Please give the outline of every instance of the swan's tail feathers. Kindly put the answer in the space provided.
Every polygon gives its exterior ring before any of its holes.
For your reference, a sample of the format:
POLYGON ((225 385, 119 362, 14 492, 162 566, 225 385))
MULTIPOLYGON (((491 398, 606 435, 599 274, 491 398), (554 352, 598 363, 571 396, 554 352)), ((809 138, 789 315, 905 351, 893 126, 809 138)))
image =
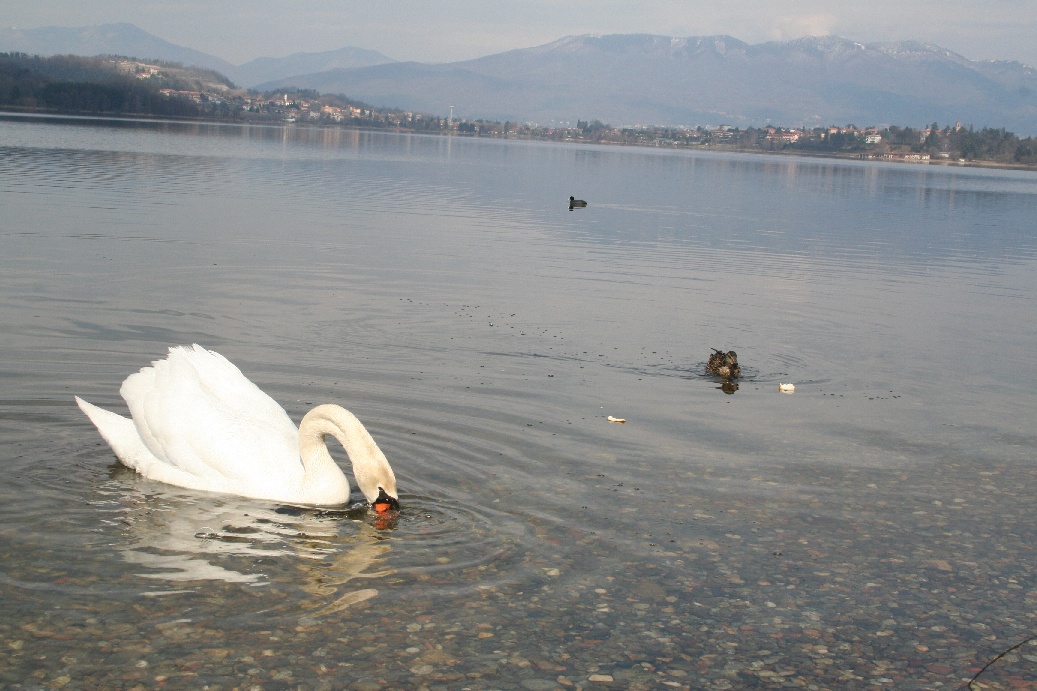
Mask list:
POLYGON ((105 430, 114 428, 122 423, 133 424, 128 419, 94 405, 75 395, 75 399, 79 407, 107 439, 105 430))
POLYGON ((144 474, 147 468, 157 460, 144 444, 132 420, 96 406, 76 396, 75 400, 80 408, 92 422, 123 464, 144 474))

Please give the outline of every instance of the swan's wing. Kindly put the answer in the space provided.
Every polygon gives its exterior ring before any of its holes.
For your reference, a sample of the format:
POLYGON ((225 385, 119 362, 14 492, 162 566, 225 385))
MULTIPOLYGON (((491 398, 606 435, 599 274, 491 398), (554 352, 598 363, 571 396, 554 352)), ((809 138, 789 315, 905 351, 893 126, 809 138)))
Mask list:
POLYGON ((170 484, 197 489, 213 489, 211 482, 207 482, 205 478, 194 475, 159 459, 144 445, 133 420, 124 417, 93 405, 77 396, 75 399, 80 408, 94 424, 123 464, 135 470, 145 477, 170 484))
POLYGON ((284 410, 243 375, 234 365, 217 354, 195 346, 191 348, 172 348, 168 357, 128 377, 120 390, 128 405, 142 442, 159 459, 197 477, 206 478, 215 490, 231 479, 238 490, 244 490, 243 484, 289 482, 299 481, 303 473, 298 451, 298 432, 284 410))
POLYGON ((187 363, 195 372, 199 381, 206 390, 230 408, 252 416, 258 420, 269 421, 281 418, 294 429, 294 425, 284 410, 278 403, 242 374, 236 366, 220 354, 195 344, 190 347, 176 347, 171 349, 168 360, 174 364, 187 363))

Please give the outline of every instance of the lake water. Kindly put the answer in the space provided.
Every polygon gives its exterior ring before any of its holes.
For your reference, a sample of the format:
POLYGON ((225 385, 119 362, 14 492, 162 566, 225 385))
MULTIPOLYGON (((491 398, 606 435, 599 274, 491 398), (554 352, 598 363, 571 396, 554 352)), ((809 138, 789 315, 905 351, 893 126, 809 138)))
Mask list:
MULTIPOLYGON (((1037 174, 1026 172, 419 136, 342 130, 4 116, 0 124, 0 682, 6 688, 518 689, 959 688, 995 657, 1037 633, 1037 174), (317 402, 340 402, 364 421, 396 469, 403 512, 387 525, 362 506, 315 510, 184 490, 141 479, 122 467, 72 400, 73 394, 121 413, 120 382, 177 343, 217 349, 298 419, 317 402), (743 371, 736 391, 703 371, 712 347, 737 351, 743 371), (569 194, 588 200, 588 208, 568 210, 569 194)), ((1016 688, 1037 681, 1037 646, 1030 640, 996 661, 978 677, 989 688, 1016 688)))

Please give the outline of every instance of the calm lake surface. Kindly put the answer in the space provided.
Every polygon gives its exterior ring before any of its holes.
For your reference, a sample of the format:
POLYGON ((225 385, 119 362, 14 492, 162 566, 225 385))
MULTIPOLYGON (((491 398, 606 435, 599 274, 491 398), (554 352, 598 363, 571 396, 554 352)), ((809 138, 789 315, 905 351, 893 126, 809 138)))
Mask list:
MULTIPOLYGON (((7 688, 516 689, 959 688, 995 657, 1037 633, 1037 175, 1025 172, 418 136, 299 127, 256 127, 4 116, 0 125, 0 685, 7 688), (177 345, 193 342, 221 352, 298 420, 315 403, 340 402, 365 422, 396 470, 404 511, 387 525, 362 506, 317 510, 184 490, 141 479, 120 465, 71 397, 124 413, 121 380, 177 345), (744 372, 735 392, 703 370, 712 347, 737 351, 744 372), (567 209, 569 194, 588 200, 586 209, 567 209)), ((1027 641, 981 673, 986 688, 1016 688, 1037 681, 1037 645, 1027 641)))

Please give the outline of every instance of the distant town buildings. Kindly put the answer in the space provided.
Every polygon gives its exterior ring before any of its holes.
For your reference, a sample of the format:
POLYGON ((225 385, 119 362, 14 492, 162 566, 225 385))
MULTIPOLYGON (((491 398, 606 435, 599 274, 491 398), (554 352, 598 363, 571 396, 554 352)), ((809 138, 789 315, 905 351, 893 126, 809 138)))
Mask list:
MULTIPOLYGON (((164 96, 186 99, 221 117, 310 123, 316 125, 342 125, 490 137, 517 138, 678 148, 701 148, 716 147, 740 150, 789 151, 923 164, 934 160, 969 160, 983 156, 991 146, 999 146, 1002 161, 1037 165, 1037 149, 1032 139, 1020 140, 1000 130, 1000 139, 1011 138, 1018 144, 1013 154, 1008 143, 998 141, 998 131, 983 130, 984 137, 977 137, 960 123, 941 129, 935 124, 919 129, 894 127, 861 129, 854 125, 792 128, 773 125, 743 129, 726 124, 694 127, 635 126, 615 127, 596 121, 578 121, 575 126, 553 126, 455 118, 452 105, 448 115, 432 115, 392 109, 379 109, 341 97, 323 95, 309 90, 261 94, 228 88, 225 84, 205 82, 197 91, 160 89, 164 96)), ((163 66, 121 58, 117 65, 119 71, 143 80, 161 78, 163 66)))

